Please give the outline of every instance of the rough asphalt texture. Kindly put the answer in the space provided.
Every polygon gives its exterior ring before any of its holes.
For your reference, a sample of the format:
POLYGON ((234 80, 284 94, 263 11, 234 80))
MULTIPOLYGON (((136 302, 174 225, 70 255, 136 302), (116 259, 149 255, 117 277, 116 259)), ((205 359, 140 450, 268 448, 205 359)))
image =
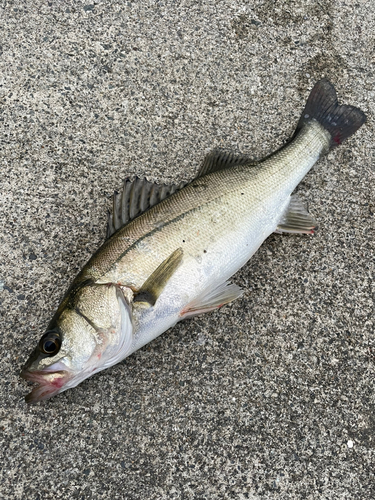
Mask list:
POLYGON ((300 0, 293 2, 223 0, 219 1, 97 1, 2 1, 0 13, 0 99, 1 183, 0 200, 1 460, 0 499, 309 499, 375 499, 374 472, 375 467, 374 214, 374 50, 375 6, 370 2, 300 0), (318 163, 297 189, 321 227, 315 236, 272 235, 233 280, 247 291, 241 299, 217 312, 180 324, 115 367, 46 402, 29 407, 23 401, 28 385, 17 376, 75 274, 103 241, 111 194, 126 176, 136 175, 164 183, 192 178, 206 153, 217 147, 261 157, 280 147, 292 134, 311 87, 324 75, 335 84, 341 101, 361 107, 368 114, 368 123, 353 137, 318 163))

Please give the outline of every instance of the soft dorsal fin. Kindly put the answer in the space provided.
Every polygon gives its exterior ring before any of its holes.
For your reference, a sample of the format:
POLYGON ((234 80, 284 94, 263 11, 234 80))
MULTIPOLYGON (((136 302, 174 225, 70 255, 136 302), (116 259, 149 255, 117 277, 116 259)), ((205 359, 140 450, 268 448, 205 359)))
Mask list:
POLYGON ((243 165, 247 165, 251 166, 256 164, 256 162, 248 157, 243 155, 237 155, 219 150, 214 150, 208 154, 205 158, 201 167, 198 172, 197 177, 201 177, 207 174, 237 166, 243 165))
POLYGON ((186 183, 182 183, 178 185, 170 185, 153 183, 147 180, 136 177, 134 180, 126 179, 124 182, 122 192, 115 191, 113 197, 113 204, 112 213, 108 212, 107 225, 107 239, 119 229, 124 226, 132 220, 186 185, 186 183))

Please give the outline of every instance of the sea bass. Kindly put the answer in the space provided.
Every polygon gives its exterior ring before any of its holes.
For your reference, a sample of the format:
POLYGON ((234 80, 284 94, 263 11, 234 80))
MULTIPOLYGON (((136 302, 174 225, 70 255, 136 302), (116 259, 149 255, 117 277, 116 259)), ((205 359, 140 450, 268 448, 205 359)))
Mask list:
POLYGON ((339 105, 333 85, 324 79, 314 85, 292 140, 288 144, 263 160, 255 163, 244 157, 223 153, 212 153, 207 157, 195 179, 187 185, 171 186, 153 184, 145 179, 125 180, 122 193, 114 195, 113 211, 108 220, 107 240, 91 258, 72 283, 41 339, 22 370, 22 377, 38 384, 26 398, 29 403, 47 399, 78 384, 88 377, 119 362, 183 319, 213 310, 238 298, 242 293, 241 289, 228 281, 250 258, 273 231, 311 234, 317 224, 292 192, 321 156, 353 134, 366 120, 365 114, 357 107, 339 105))

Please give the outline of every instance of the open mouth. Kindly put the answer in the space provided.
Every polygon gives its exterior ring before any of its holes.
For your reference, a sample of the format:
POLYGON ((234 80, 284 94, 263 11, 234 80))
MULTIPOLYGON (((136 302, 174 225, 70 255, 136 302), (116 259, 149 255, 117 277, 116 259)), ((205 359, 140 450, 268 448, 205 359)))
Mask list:
POLYGON ((28 381, 39 384, 25 397, 26 403, 35 403, 43 400, 48 399, 64 390, 63 388, 71 377, 71 375, 68 371, 64 370, 50 372, 46 370, 30 371, 28 369, 24 369, 21 373, 21 377, 28 381))

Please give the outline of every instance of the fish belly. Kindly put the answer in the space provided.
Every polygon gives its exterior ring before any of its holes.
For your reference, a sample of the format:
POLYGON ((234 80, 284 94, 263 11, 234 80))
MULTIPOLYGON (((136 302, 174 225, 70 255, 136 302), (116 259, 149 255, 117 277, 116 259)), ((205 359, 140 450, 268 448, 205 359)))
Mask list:
MULTIPOLYGON (((288 193, 283 200, 265 200, 258 204, 258 212, 248 213, 246 218, 234 223, 232 216, 228 222, 227 231, 219 237, 214 237, 209 231, 206 238, 202 238, 197 241, 194 251, 184 253, 183 262, 172 277, 159 297, 154 307, 150 307, 135 318, 135 331, 134 342, 131 353, 163 333, 183 318, 182 312, 193 301, 198 297, 203 297, 211 291, 224 283, 244 265, 258 249, 266 238, 276 229, 277 225, 289 202, 288 193)), ((238 212, 236 218, 240 218, 238 212)))

